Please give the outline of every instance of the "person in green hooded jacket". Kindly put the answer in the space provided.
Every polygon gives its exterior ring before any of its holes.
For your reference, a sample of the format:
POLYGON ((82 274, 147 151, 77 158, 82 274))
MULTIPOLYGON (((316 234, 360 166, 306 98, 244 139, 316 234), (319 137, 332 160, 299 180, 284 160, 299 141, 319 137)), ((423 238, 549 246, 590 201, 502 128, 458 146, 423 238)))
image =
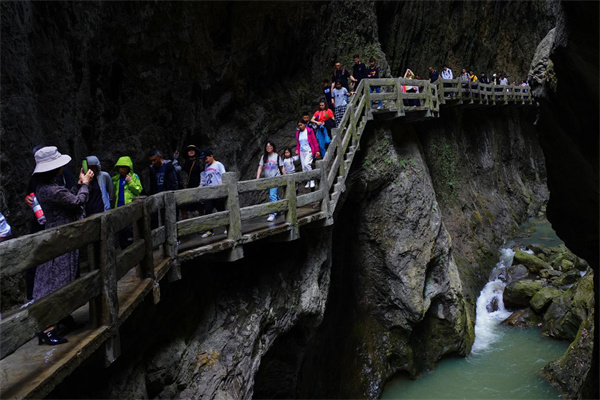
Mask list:
MULTIPOLYGON (((115 208, 131 203, 133 198, 140 195, 142 191, 142 185, 138 175, 133 172, 133 164, 131 158, 127 156, 124 156, 119 158, 115 166, 118 170, 119 174, 112 177, 115 198, 114 201, 115 208)), ((133 228, 131 225, 122 229, 118 234, 119 243, 122 250, 133 243, 133 228)))
POLYGON ((128 156, 124 156, 119 158, 115 166, 118 170, 119 174, 112 177, 114 189, 114 204, 115 208, 130 203, 133 199, 135 197, 140 195, 142 191, 142 185, 138 175, 133 172, 133 164, 131 158, 128 156))

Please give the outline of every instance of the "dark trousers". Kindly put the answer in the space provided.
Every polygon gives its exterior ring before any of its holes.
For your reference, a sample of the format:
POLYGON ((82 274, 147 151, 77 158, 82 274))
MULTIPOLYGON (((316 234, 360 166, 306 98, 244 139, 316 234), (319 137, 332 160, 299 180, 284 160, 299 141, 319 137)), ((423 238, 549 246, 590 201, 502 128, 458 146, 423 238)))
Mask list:
POLYGON ((212 199, 210 200, 206 200, 204 201, 205 213, 207 215, 212 213, 214 208, 218 210, 216 211, 224 211, 225 209, 224 203, 223 199, 212 199))

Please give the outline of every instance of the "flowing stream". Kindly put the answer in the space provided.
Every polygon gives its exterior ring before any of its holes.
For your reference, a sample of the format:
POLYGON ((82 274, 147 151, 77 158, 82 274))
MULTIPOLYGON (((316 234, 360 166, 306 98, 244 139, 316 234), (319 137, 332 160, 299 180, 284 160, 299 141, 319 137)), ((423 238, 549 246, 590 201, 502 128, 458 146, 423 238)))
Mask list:
POLYGON ((400 376, 388 384, 382 395, 382 399, 535 399, 561 398, 559 392, 539 376, 539 371, 549 362, 561 356, 570 344, 543 337, 538 329, 525 329, 500 325, 511 313, 504 308, 502 296, 505 285, 498 277, 502 270, 511 265, 514 253, 511 249, 514 245, 523 246, 532 243, 542 243, 548 246, 555 246, 562 243, 556 236, 547 220, 535 218, 522 227, 523 234, 513 240, 507 247, 500 250, 500 259, 491 274, 490 280, 482 290, 477 301, 476 310, 475 341, 470 355, 465 358, 451 358, 442 360, 434 371, 416 380, 412 380, 405 376, 400 376))

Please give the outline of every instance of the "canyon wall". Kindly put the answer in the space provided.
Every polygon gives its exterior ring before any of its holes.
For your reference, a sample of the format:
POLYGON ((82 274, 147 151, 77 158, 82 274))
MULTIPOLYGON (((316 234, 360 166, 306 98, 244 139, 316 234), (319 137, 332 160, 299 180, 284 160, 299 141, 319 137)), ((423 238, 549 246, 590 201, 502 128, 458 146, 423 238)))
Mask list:
MULTIPOLYGON (((207 261, 185 267, 182 282, 164 285, 163 301, 156 307, 146 303, 122 329, 126 352, 110 369, 99 369, 92 360, 52 393, 52 397, 341 397, 378 397, 386 381, 400 371, 416 377, 435 365, 443 355, 467 355, 471 345, 474 301, 496 259, 495 248, 526 217, 534 214, 547 199, 546 166, 552 192, 550 217, 560 235, 579 255, 593 257, 595 224, 586 223, 586 215, 597 215, 597 137, 589 116, 597 115, 597 83, 585 87, 585 105, 563 100, 579 74, 567 74, 569 69, 595 80, 593 45, 577 26, 579 20, 591 27, 596 5, 586 5, 585 11, 555 2, 331 2, 2 2, 0 207, 19 235, 25 233, 30 212, 22 203, 27 177, 34 165, 30 150, 39 143, 53 144, 74 158, 73 167, 86 155, 97 154, 108 171, 119 156, 130 154, 139 173, 146 182, 146 151, 155 146, 168 153, 189 143, 212 149, 227 168, 251 178, 264 140, 274 139, 280 148, 293 143, 294 122, 302 111, 315 108, 323 78, 329 78, 336 59, 350 69, 352 53, 376 57, 384 75, 398 76, 408 67, 425 77, 427 66, 448 63, 457 74, 461 67, 524 78, 537 45, 559 21, 566 46, 552 46, 559 89, 542 100, 537 126, 546 158, 541 154, 533 127, 537 117, 531 109, 443 109, 439 119, 414 125, 369 123, 333 231, 303 230, 301 241, 284 245, 264 244, 248 249, 244 261, 224 266, 207 261), (564 153, 573 166, 582 154, 584 176, 575 189, 566 184, 577 173, 564 167, 564 153), (564 228, 575 211, 586 228, 585 244, 577 241, 577 232, 564 228), (572 120, 579 124, 575 138, 545 134, 557 128, 570 134, 567 124, 572 120), (574 189, 586 200, 584 208, 565 201, 574 189), (586 118, 557 118, 565 113, 586 118)), ((23 300, 3 288, 3 306, 23 300)))

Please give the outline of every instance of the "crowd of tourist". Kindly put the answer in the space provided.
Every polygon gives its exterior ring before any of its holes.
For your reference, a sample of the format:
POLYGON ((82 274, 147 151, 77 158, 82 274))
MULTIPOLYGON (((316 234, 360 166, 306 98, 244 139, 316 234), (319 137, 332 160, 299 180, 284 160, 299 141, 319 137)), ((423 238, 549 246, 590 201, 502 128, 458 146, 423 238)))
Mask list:
MULTIPOLYGON (((502 92, 503 90, 500 86, 509 86, 509 77, 503 74, 499 74, 493 73, 491 79, 483 72, 481 73, 479 79, 472 69, 462 68, 461 72, 458 78, 462 88, 468 88, 470 84, 472 88, 476 83, 490 84, 498 87, 494 88, 494 92, 502 92)), ((441 78, 444 80, 448 80, 455 79, 453 72, 447 65, 443 65, 441 73, 441 78)), ((437 81, 440 77, 440 73, 431 66, 428 68, 429 72, 429 81, 432 83, 437 81)), ((527 80, 522 80, 519 85, 515 79, 512 83, 513 86, 529 87, 529 84, 527 80)), ((456 92, 446 92, 444 95, 451 98, 456 97, 456 92)), ((452 83, 444 82, 443 85, 446 88, 452 87, 452 83)), ((528 92, 529 88, 523 88, 524 93, 528 92)))

